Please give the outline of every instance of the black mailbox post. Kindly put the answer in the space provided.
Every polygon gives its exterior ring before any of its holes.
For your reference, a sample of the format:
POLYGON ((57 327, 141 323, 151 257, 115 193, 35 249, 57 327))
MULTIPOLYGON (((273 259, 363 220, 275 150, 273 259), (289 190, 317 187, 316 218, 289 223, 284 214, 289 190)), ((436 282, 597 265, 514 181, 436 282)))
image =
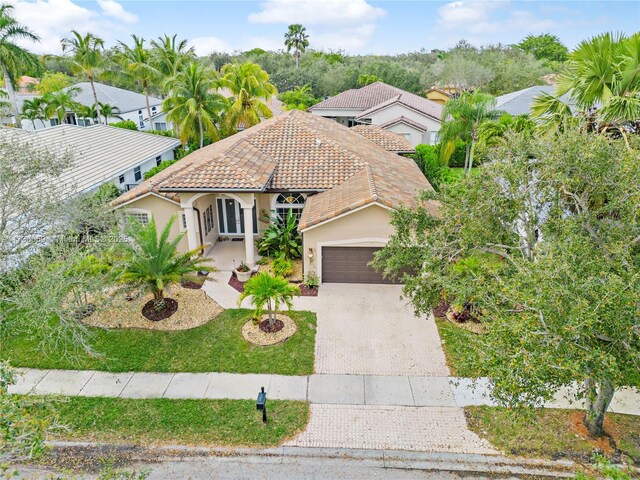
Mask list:
POLYGON ((256 403, 256 407, 258 411, 262 411, 262 416, 263 424, 267 422, 266 396, 266 391, 265 393, 264 387, 261 387, 261 390, 258 395, 256 403))

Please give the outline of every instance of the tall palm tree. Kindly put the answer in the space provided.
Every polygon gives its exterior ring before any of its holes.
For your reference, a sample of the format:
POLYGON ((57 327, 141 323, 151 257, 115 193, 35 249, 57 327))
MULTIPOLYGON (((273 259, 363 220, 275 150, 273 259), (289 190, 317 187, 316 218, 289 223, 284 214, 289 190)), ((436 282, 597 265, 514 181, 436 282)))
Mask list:
POLYGON ((42 124, 43 128, 45 125, 44 120, 48 118, 47 115, 47 105, 45 99, 42 97, 36 97, 30 100, 24 100, 22 108, 22 116, 27 119, 31 121, 34 130, 36 130, 36 125, 35 121, 39 119, 42 124))
POLYGON ((212 92, 216 87, 216 75, 214 71, 196 62, 192 62, 166 82, 170 95, 163 101, 163 110, 167 115, 167 119, 175 124, 178 130, 180 138, 184 145, 191 138, 198 136, 201 149, 204 145, 205 135, 214 140, 218 139, 220 135, 218 125, 220 115, 226 107, 225 99, 221 95, 212 92))
POLYGON ((140 83, 144 93, 148 119, 151 125, 151 111, 148 90, 151 85, 159 82, 162 75, 160 71, 155 67, 153 60, 152 52, 144 46, 145 42, 144 38, 132 34, 133 46, 129 46, 121 41, 119 42, 119 51, 116 57, 117 61, 122 65, 124 72, 134 80, 140 83))
POLYGON ((76 94, 81 90, 77 87, 72 87, 59 91, 46 94, 42 98, 46 105, 47 118, 57 118, 59 124, 63 124, 68 111, 77 111, 79 104, 75 99, 76 94))
POLYGON ((177 217, 173 216, 159 234, 153 217, 145 227, 138 223, 130 226, 128 233, 133 242, 124 244, 124 267, 121 274, 121 279, 124 283, 139 286, 151 292, 154 297, 154 305, 157 310, 163 310, 165 306, 164 289, 171 284, 179 282, 184 275, 199 271, 216 271, 211 265, 206 265, 211 261, 201 256, 201 248, 180 254, 177 249, 186 232, 181 233, 169 242, 170 231, 177 217))
POLYGON ((98 115, 97 110, 95 105, 88 106, 79 104, 75 111, 77 117, 86 121, 87 119, 96 120, 98 119, 98 115))
POLYGON ((227 125, 231 130, 242 126, 248 128, 259 123, 262 118, 269 118, 274 115, 265 102, 277 93, 276 87, 269 82, 269 75, 257 64, 249 62, 224 65, 221 72, 223 76, 220 80, 220 86, 228 88, 233 96, 226 120, 227 125))
POLYGON ((105 103, 99 103, 99 109, 101 114, 104 118, 105 122, 105 125, 108 124, 110 118, 122 121, 124 119, 120 115, 121 111, 117 106, 113 106, 109 104, 105 103))
POLYGON ((272 330, 276 319, 274 315, 279 308, 280 304, 284 304, 290 309, 292 306, 292 300, 294 296, 300 295, 300 291, 298 287, 290 285, 288 281, 281 277, 273 276, 266 272, 261 272, 248 280, 244 285, 244 290, 238 299, 239 306, 245 298, 252 297, 251 301, 255 308, 254 316, 260 318, 266 305, 268 312, 268 319, 270 330, 272 330))
POLYGON ((288 53, 292 48, 294 51, 294 55, 296 62, 296 67, 299 68, 299 60, 302 52, 304 52, 309 45, 308 35, 306 33, 306 28, 299 24, 289 25, 288 30, 285 34, 285 43, 284 41, 288 53))
POLYGON ((472 170, 474 149, 478 139, 478 127, 486 120, 497 118, 501 114, 495 110, 496 100, 490 95, 477 91, 474 92, 464 92, 457 98, 449 100, 444 106, 442 116, 442 125, 439 133, 441 145, 440 154, 443 160, 447 161, 455 149, 456 142, 461 140, 466 144, 465 165, 464 169, 465 175, 472 170))
POLYGON ((640 127, 640 32, 628 37, 606 33, 582 42, 569 56, 565 71, 560 77, 557 89, 553 95, 541 95, 535 99, 532 108, 532 114, 540 124, 546 127, 555 127, 572 117, 571 107, 560 98, 564 95, 568 95, 578 112, 578 119, 586 130, 605 131, 613 129, 626 139, 626 129, 638 131, 640 127))
POLYGON ((13 83, 16 79, 25 69, 34 68, 38 67, 38 58, 27 50, 17 45, 18 40, 26 40, 37 42, 41 39, 27 27, 19 23, 13 18, 11 14, 14 7, 8 4, 0 4, 0 64, 9 100, 13 108, 17 125, 21 126, 20 117, 20 111, 17 104, 13 83))
POLYGON ((156 68, 166 79, 174 76, 187 64, 196 58, 194 47, 188 48, 187 40, 177 40, 177 35, 170 36, 166 34, 156 40, 151 40, 153 62, 156 68))
POLYGON ((104 41, 91 33, 88 33, 83 36, 75 30, 71 30, 71 37, 62 38, 61 43, 63 52, 70 54, 71 69, 76 74, 80 73, 86 75, 91 86, 94 102, 97 106, 98 114, 100 118, 99 103, 94 82, 96 77, 104 63, 103 51, 104 49, 104 41))

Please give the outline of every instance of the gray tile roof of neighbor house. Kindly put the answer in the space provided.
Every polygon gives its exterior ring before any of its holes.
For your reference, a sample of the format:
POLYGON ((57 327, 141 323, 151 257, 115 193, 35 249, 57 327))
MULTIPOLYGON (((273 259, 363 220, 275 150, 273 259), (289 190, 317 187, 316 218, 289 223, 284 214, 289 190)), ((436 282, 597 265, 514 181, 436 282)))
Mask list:
POLYGON ((55 152, 71 151, 74 155, 74 166, 62 176, 60 180, 70 186, 78 193, 92 189, 143 163, 179 146, 180 142, 178 139, 103 125, 96 125, 85 127, 64 124, 50 128, 29 132, 20 129, 0 128, 0 135, 6 138, 11 136, 55 152))
MULTIPOLYGON (((556 85, 537 85, 503 95, 496 98, 496 109, 501 110, 512 115, 529 114, 534 98, 543 93, 555 95, 556 85)), ((567 93, 561 97, 562 101, 569 104, 573 108, 573 103, 567 93)))
MULTIPOLYGON (((118 108, 122 113, 129 112, 136 110, 146 110, 146 105, 145 96, 139 93, 99 83, 94 82, 97 98, 100 103, 105 103, 118 108)), ((90 106, 95 104, 90 82, 81 82, 65 89, 66 90, 76 87, 80 88, 80 92, 76 93, 75 100, 85 106, 90 106)), ((149 103, 150 107, 162 105, 162 99, 149 96, 149 103)))

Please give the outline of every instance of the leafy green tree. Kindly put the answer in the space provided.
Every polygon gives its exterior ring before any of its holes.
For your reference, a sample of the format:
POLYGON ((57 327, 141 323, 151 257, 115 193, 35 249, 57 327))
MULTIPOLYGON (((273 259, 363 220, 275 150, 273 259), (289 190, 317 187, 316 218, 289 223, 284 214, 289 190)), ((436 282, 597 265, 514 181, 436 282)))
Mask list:
POLYGON ((198 138, 200 149, 204 146, 205 136, 214 140, 220 138, 219 124, 221 115, 225 110, 227 105, 222 95, 213 92, 217 86, 217 79, 214 71, 196 62, 192 62, 168 81, 166 85, 170 93, 163 103, 163 110, 167 115, 167 119, 175 124, 180 138, 184 145, 192 138, 198 138))
POLYGON ((151 110, 149 102, 149 90, 150 86, 160 81, 162 74, 155 64, 152 51, 145 48, 145 39, 132 34, 133 46, 129 46, 123 42, 119 42, 119 50, 116 56, 117 60, 123 68, 125 74, 130 76, 136 82, 140 84, 144 94, 148 119, 151 126, 151 110))
POLYGON ((37 92, 42 95, 59 91, 72 85, 72 78, 62 72, 51 72, 47 71, 36 86, 37 92))
POLYGON ((496 99, 490 95, 476 91, 474 92, 464 92, 457 98, 449 100, 444 106, 442 115, 443 121, 439 134, 441 144, 440 153, 444 161, 449 159, 454 150, 457 140, 462 140, 466 145, 466 152, 464 169, 466 175, 471 171, 473 164, 473 158, 475 146, 478 140, 478 127, 486 120, 495 118, 499 115, 495 109, 496 99))
POLYGON ((23 101, 22 112, 22 116, 27 119, 31 121, 34 130, 36 129, 36 125, 35 121, 39 120, 44 128, 45 126, 44 120, 49 118, 47 114, 47 105, 42 97, 36 97, 32 99, 27 99, 23 101))
POLYGON ((545 33, 538 35, 533 35, 531 34, 524 38, 517 46, 524 51, 533 54, 536 59, 560 62, 566 61, 568 57, 568 48, 562 43, 558 37, 549 33, 545 33))
POLYGON ((156 69, 161 73, 164 78, 169 78, 175 76, 182 68, 195 59, 195 52, 193 47, 187 49, 188 43, 186 39, 177 41, 177 35, 169 36, 165 34, 157 39, 151 41, 153 63, 156 69))
POLYGON ((265 102, 278 93, 275 87, 269 81, 269 76, 258 64, 246 62, 241 64, 236 63, 225 65, 222 69, 222 77, 219 82, 221 86, 228 88, 233 95, 226 115, 228 128, 237 128, 241 127, 248 128, 259 123, 262 118, 271 118, 273 114, 265 102))
POLYGON ((19 45, 20 40, 26 40, 34 42, 39 41, 39 37, 31 31, 28 27, 21 24, 11 15, 13 9, 13 5, 7 4, 0 4, 0 64, 9 100, 13 108, 17 125, 20 126, 20 111, 17 104, 15 95, 14 86, 15 82, 22 72, 28 69, 35 69, 39 64, 37 57, 19 45))
POLYGON ((122 128, 131 130, 136 131, 138 130, 136 122, 135 122, 131 120, 124 120, 118 122, 112 123, 108 125, 118 128, 122 128))
POLYGON ((569 56, 565 71, 560 77, 558 87, 554 95, 545 94, 538 97, 532 107, 532 114, 543 127, 557 127, 571 118, 571 108, 559 98, 568 93, 580 114, 580 122, 585 129, 592 131, 612 131, 626 139, 628 130, 638 132, 638 120, 640 116, 640 41, 640 32, 629 37, 606 33, 582 42, 569 56))
POLYGON ((373 74, 362 74, 358 76, 358 78, 357 83, 359 87, 362 87, 376 82, 379 81, 377 75, 373 74))
POLYGON ((289 25, 288 30, 285 34, 285 44, 288 53, 293 49, 296 63, 296 68, 299 68, 299 60, 302 52, 304 52, 309 45, 308 35, 306 33, 306 28, 299 24, 289 25))
POLYGON ((311 94, 311 86, 305 85, 301 87, 295 87, 293 90, 285 92, 279 95, 287 110, 297 109, 300 110, 306 110, 320 101, 311 94))
POLYGON ((100 116, 99 106, 99 102, 94 83, 97 76, 104 64, 104 41, 100 38, 89 32, 83 36, 77 30, 71 30, 71 37, 66 37, 61 40, 62 49, 63 53, 68 54, 67 58, 70 63, 71 70, 76 74, 82 74, 86 76, 91 86, 94 102, 97 106, 98 116, 100 116))
POLYGON ((268 313, 268 320, 270 329, 273 329, 276 320, 275 314, 282 303, 291 309, 293 297, 299 295, 300 291, 298 287, 290 285, 288 281, 281 277, 273 276, 266 272, 261 272, 249 279, 244 285, 244 290, 238 299, 239 306, 245 298, 251 297, 251 301, 255 308, 254 317, 260 318, 266 305, 268 313))
POLYGON ((171 229, 175 221, 174 215, 159 234, 153 217, 146 227, 134 222, 128 232, 134 243, 125 245, 123 253, 125 259, 120 279, 125 283, 141 287, 153 294, 156 309, 161 310, 165 309, 164 294, 164 289, 171 284, 179 282, 184 275, 200 271, 214 271, 213 267, 207 264, 211 261, 202 256, 201 247, 182 254, 178 252, 177 248, 185 233, 183 232, 170 241, 171 229))
POLYGON ((394 212, 392 222, 397 231, 374 261, 385 273, 400 275, 405 283, 404 291, 419 312, 428 312, 442 301, 470 306, 489 331, 479 342, 482 373, 492 378, 494 399, 508 407, 539 406, 565 386, 572 387, 573 398, 586 400, 585 425, 592 435, 603 435, 604 417, 615 390, 625 385, 637 385, 640 360, 640 338, 638 330, 640 287, 639 225, 637 215, 640 204, 640 166, 636 152, 629 152, 622 141, 568 129, 551 140, 537 136, 512 133, 490 155, 491 160, 473 178, 462 181, 462 188, 444 188, 438 195, 425 194, 419 207, 394 212), (437 216, 433 199, 440 201, 437 216))

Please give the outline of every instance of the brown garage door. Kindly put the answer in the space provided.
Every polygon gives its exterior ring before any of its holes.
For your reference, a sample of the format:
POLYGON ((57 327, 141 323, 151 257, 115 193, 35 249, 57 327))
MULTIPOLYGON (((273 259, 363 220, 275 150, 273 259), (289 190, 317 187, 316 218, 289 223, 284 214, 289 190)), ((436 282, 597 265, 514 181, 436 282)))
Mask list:
POLYGON ((328 283, 372 283, 389 284, 394 282, 384 279, 382 275, 367 265, 373 258, 373 254, 381 247, 322 247, 322 281, 328 283))

